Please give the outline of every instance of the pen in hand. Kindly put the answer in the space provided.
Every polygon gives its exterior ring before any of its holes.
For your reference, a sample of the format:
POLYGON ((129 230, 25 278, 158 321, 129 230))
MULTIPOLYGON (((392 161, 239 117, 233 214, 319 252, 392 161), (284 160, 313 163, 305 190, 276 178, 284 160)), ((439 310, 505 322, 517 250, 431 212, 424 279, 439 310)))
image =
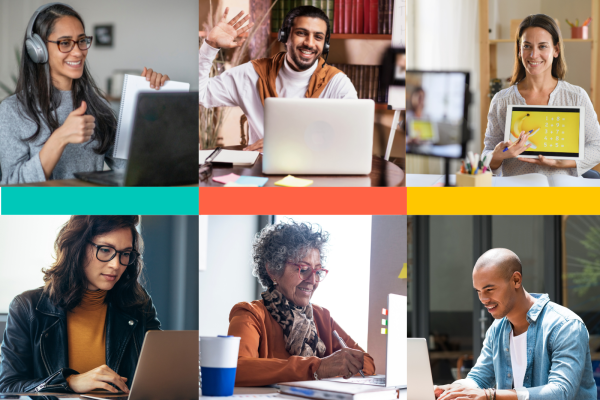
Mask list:
MULTIPOLYGON (((334 336, 338 341, 342 347, 343 348, 348 348, 348 347, 341 337, 338 334, 335 330, 333 330, 333 334, 334 336)), ((359 372, 364 379, 365 377, 365 376, 362 370, 359 370, 359 372)))

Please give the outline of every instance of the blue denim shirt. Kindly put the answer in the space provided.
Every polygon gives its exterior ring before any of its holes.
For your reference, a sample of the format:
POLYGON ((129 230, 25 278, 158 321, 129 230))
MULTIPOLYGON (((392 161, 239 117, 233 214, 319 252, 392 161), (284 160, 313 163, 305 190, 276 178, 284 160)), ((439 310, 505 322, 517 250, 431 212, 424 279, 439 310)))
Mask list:
MULTIPOLYGON (((527 364, 523 384, 529 393, 529 400, 563 399, 596 400, 596 390, 589 347, 589 334, 582 320, 574 312, 550 301, 547 294, 530 294, 536 301, 527 314, 529 325, 527 332, 527 364)), ((482 350, 476 364, 466 378, 475 381, 480 388, 513 389, 513 375, 510 355, 509 338, 512 327, 509 320, 505 317, 495 321, 487 331, 482 350)))

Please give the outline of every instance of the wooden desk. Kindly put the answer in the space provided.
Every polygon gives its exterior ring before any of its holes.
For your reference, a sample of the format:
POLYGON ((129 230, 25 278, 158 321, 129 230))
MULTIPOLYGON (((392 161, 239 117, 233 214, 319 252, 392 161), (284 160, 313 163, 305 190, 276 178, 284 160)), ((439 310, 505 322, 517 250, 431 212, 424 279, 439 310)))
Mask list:
MULTIPOLYGON (((77 179, 67 179, 65 180, 51 180, 43 182, 39 182, 22 184, 6 185, 2 187, 110 187, 107 186, 96 184, 77 179)), ((183 187, 196 187, 199 185, 193 184, 180 186, 183 187)))
MULTIPOLYGON (((358 175, 351 176, 337 175, 293 175, 299 178, 309 179, 314 181, 311 187, 346 187, 369 186, 373 187, 386 186, 391 187, 400 186, 404 186, 405 174, 403 170, 398 166, 377 156, 373 156, 372 167, 371 174, 362 176, 358 175)), ((262 155, 259 156, 253 167, 214 168, 212 176, 205 182, 200 182, 200 187, 213 187, 224 186, 223 184, 213 181, 212 177, 227 175, 231 173, 241 175, 270 178, 264 186, 273 187, 275 182, 285 177, 285 175, 266 175, 262 173, 262 155)), ((235 150, 242 150, 243 146, 229 146, 224 149, 235 150)))

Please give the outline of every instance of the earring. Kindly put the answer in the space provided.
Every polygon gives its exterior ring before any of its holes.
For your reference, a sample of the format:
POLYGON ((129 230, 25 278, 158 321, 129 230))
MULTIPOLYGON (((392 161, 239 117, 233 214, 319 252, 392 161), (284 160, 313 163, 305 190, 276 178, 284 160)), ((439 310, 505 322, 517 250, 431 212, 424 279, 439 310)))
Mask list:
POLYGON ((274 283, 272 284, 277 285, 277 282, 275 281, 272 282, 274 283))

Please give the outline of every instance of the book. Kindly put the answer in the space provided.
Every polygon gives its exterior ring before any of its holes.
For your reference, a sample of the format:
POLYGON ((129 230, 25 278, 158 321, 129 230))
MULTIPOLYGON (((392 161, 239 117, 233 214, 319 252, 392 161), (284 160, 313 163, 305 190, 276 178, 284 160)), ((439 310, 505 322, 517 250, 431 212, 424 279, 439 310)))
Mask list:
POLYGON ((356 34, 357 32, 357 9, 356 11, 357 5, 357 0, 352 0, 351 3, 350 22, 351 22, 350 27, 350 33, 356 34))
POLYGON ((379 34, 383 34, 383 30, 384 20, 383 21, 384 15, 384 5, 386 1, 387 0, 378 0, 378 28, 377 33, 379 34))
POLYGON ((296 396, 300 396, 312 399, 360 400, 391 400, 397 398, 397 393, 395 388, 387 388, 382 386, 378 386, 359 384, 350 384, 343 382, 338 382, 323 380, 318 381, 310 381, 286 382, 278 384, 281 393, 296 396))
POLYGON ((271 19, 271 32, 278 32, 281 26, 281 22, 279 19, 279 9, 281 6, 281 0, 272 0, 271 19), (274 5, 272 4, 275 3, 274 5))
POLYGON ((364 8, 365 0, 355 0, 356 4, 356 32, 354 33, 360 34, 364 33, 364 8))
POLYGON ((351 29, 352 9, 353 0, 342 0, 344 4, 343 7, 344 11, 343 18, 343 32, 341 33, 349 34, 347 33, 352 33, 351 29))
MULTIPOLYGON (((157 93, 156 89, 150 89, 150 83, 145 77, 126 74, 125 73, 119 113, 113 155, 114 158, 126 159, 128 158, 135 114, 138 94, 144 92, 157 93)), ((168 80, 158 92, 189 92, 190 84, 168 80)))
POLYGON ((341 8, 342 0, 335 0, 334 9, 333 34, 334 33, 341 33, 340 29, 341 19, 341 8))
POLYGON ((588 179, 581 177, 576 177, 568 175, 559 174, 547 176, 539 173, 532 173, 528 174, 506 177, 493 177, 492 184, 493 187, 600 187, 600 179, 588 179))
MULTIPOLYGON (((257 151, 227 150, 223 148, 212 162, 215 163, 231 163, 238 166, 252 166, 256 161, 260 153, 257 151)), ((199 150, 199 163, 200 165, 204 164, 205 160, 215 151, 213 150, 199 150)))
POLYGON ((391 34, 392 32, 393 22, 393 18, 394 0, 387 0, 387 15, 386 19, 387 23, 387 34, 391 34))
POLYGON ((365 33, 376 34, 378 33, 378 31, 379 1, 377 0, 364 0, 366 1, 370 1, 370 5, 369 16, 370 16, 369 31, 365 31, 365 33))
POLYGON ((364 13, 363 24, 363 33, 367 34, 370 33, 370 8, 371 10, 370 0, 363 0, 364 2, 363 8, 364 10, 363 15, 364 13))
POLYGON ((334 24, 335 18, 335 0, 326 0, 326 14, 328 17, 330 24, 330 34, 333 33, 334 24))

